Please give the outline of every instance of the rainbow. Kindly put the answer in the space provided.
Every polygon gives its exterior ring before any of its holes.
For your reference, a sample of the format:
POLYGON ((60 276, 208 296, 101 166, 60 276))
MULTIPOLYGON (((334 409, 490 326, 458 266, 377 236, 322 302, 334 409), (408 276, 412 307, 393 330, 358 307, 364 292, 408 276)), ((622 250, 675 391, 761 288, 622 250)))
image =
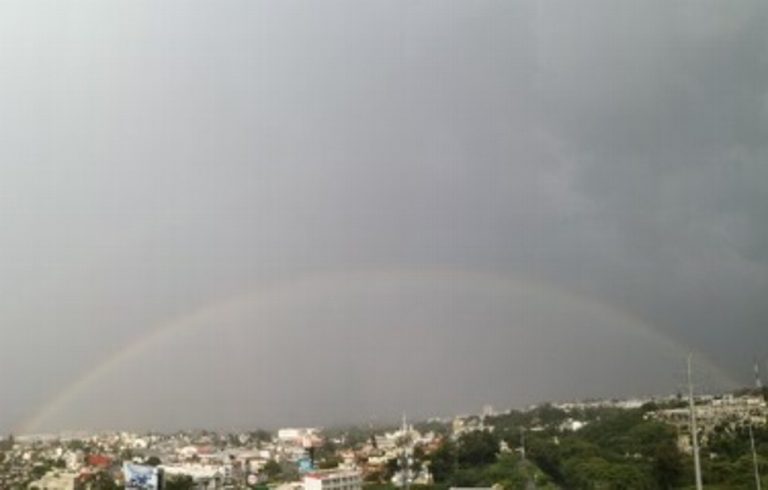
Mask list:
MULTIPOLYGON (((277 281, 249 291, 212 302, 190 313, 160 324, 141 337, 110 354, 99 364, 86 370, 84 374, 75 379, 17 427, 15 432, 19 434, 30 434, 39 430, 59 412, 77 399, 97 382, 122 365, 139 356, 151 346, 164 343, 201 325, 215 324, 217 319, 248 308, 265 308, 269 306, 295 304, 304 298, 319 295, 353 283, 373 283, 385 281, 414 281, 425 280, 448 284, 477 284, 501 294, 524 290, 547 295, 555 300, 568 301, 610 317, 619 325, 625 326, 652 339, 669 345, 679 352, 682 360, 688 350, 677 341, 636 316, 613 306, 559 287, 528 279, 516 278, 474 269, 432 268, 407 269, 390 268, 318 273, 286 280, 277 281)), ((705 366, 717 379, 717 383, 723 386, 734 386, 738 384, 733 378, 704 355, 697 353, 698 362, 705 366)))

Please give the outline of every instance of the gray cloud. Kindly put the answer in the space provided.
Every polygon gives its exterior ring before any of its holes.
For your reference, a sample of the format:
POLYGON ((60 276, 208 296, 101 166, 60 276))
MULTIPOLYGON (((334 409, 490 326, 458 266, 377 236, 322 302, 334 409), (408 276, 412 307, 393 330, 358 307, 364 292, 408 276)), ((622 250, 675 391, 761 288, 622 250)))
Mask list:
MULTIPOLYGON (((690 348, 703 351, 747 383, 751 356, 768 356, 762 343, 768 312, 763 299, 768 288, 768 199, 766 7, 759 2, 592 2, 588 4, 513 2, 254 3, 233 1, 222 4, 133 2, 119 7, 83 2, 29 5, 18 1, 0 6, 3 73, 0 77, 0 208, 2 215, 0 386, 12 399, 1 423, 9 428, 106 357, 161 324, 218 300, 277 280, 339 270, 458 268, 533 278, 630 312, 690 348)), ((294 304, 300 318, 281 319, 285 324, 382 332, 382 349, 406 335, 388 327, 406 305, 376 297, 376 309, 354 303, 346 308, 368 312, 356 321, 315 312, 311 305, 294 304)), ((336 395, 357 386, 358 405, 316 413, 320 424, 333 415, 356 416, 373 399, 398 412, 365 389, 387 376, 364 363, 356 375, 353 360, 327 365, 327 389, 336 395)), ((499 392, 498 404, 591 390, 589 366, 581 379, 547 392, 535 388, 542 383, 559 387, 557 370, 523 373, 499 351, 487 369, 514 371, 520 390, 499 392)), ((473 312, 472 293, 461 300, 419 290, 424 300, 418 324, 426 337, 464 338, 473 327, 464 315, 447 322, 439 308, 450 300, 473 312)), ((467 365, 466 383, 404 408, 416 411, 463 409, 491 394, 469 383, 485 371, 467 365)), ((519 331, 500 327, 526 318, 497 297, 481 322, 500 342, 519 331)), ((224 347, 206 347, 203 332, 193 346, 211 355, 207 381, 228 387, 223 369, 248 370, 249 360, 233 366, 224 347)), ((162 414, 108 414, 96 423, 156 424, 162 414)), ((278 411, 312 422, 304 411, 289 412, 276 394, 273 408, 260 414, 266 424, 284 420, 278 411)), ((531 347, 557 352, 557 335, 544 336, 548 342, 509 345, 510 359, 531 347)), ((360 346, 342 336, 325 346, 322 335, 307 340, 343 354, 360 346)), ((439 343, 427 360, 447 369, 452 343, 439 343)), ((200 401, 191 408, 187 423, 218 423, 200 415, 211 407, 200 401)), ((167 366, 164 378, 190 388, 192 378, 167 366)), ((554 305, 553 329, 567 328, 566 306, 554 305)), ((586 348, 562 354, 572 368, 589 354, 586 348)), ((408 394, 434 378, 413 375, 408 394)), ((327 301, 333 304, 360 300, 349 291, 327 301)), ((181 363, 190 353, 172 347, 165 354, 181 363)), ((290 372, 278 384, 289 387, 304 374, 290 372)), ((636 375, 645 390, 659 372, 636 375)), ((50 424, 88 423, 62 415, 50 424)), ((253 420, 221 411, 235 425, 253 420)), ((617 390, 628 380, 617 378, 605 385, 617 390)), ((479 356, 489 347, 480 345, 465 355, 479 356)))

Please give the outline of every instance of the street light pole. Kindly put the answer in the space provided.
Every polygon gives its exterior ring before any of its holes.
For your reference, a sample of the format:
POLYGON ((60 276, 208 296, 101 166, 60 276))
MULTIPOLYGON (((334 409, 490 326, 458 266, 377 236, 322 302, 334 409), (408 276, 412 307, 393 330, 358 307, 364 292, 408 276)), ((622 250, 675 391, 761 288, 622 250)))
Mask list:
POLYGON ((690 420, 691 440, 694 460, 695 480, 697 490, 703 490, 703 486, 699 450, 697 427, 694 398, 694 393, 692 381, 692 354, 689 354, 687 360, 687 374, 690 416, 690 420))

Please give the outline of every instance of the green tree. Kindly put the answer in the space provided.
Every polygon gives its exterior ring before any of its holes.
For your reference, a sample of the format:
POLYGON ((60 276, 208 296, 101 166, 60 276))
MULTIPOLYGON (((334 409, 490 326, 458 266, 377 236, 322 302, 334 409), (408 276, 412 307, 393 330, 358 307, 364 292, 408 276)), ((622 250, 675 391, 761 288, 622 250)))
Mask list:
POLYGON ((495 461, 499 448, 499 440, 494 434, 488 431, 474 431, 462 435, 459 439, 458 459, 460 467, 465 468, 491 464, 495 461))
POLYGON ((282 467, 277 461, 273 460, 269 460, 265 465, 262 470, 262 471, 267 477, 271 481, 275 480, 282 472, 282 467))
POLYGON ((259 442, 270 442, 272 439, 272 433, 265 430, 260 429, 250 433, 251 438, 259 442))
POLYGON ((0 450, 6 451, 12 449, 15 443, 14 435, 10 434, 5 438, 1 439, 0 440, 0 450))
POLYGON ((430 455, 430 466, 435 482, 442 483, 449 481, 456 470, 457 462, 457 450, 456 445, 452 442, 447 440, 434 452, 430 455))
POLYGON ((121 488, 116 482, 113 476, 109 472, 105 471, 100 471, 94 475, 91 481, 91 490, 117 490, 121 488))
POLYGON ((481 477, 481 482, 486 486, 491 486, 495 484, 500 484, 506 489, 523 489, 528 480, 527 476, 523 470, 524 466, 518 458, 510 454, 506 454, 499 457, 495 463, 484 468, 481 477))
POLYGON ((400 467, 400 461, 396 458, 390 458, 387 462, 384 468, 383 473, 383 478, 385 482, 390 482, 395 473, 399 471, 400 467))
POLYGON ((162 462, 159 457, 155 456, 150 456, 146 461, 147 465, 156 467, 162 464, 162 462))
POLYGON ((38 479, 50 471, 52 467, 51 461, 46 460, 46 461, 41 462, 34 465, 31 471, 31 474, 34 479, 38 479))
POLYGON ((338 455, 334 454, 326 454, 318 463, 318 469, 328 469, 337 468, 342 461, 338 455))
POLYGON ((561 448, 550 439, 546 439, 538 437, 529 437, 527 444, 527 453, 531 460, 548 476, 557 483, 563 483, 564 479, 562 465, 561 448))
POLYGON ((195 484, 193 478, 187 475, 181 475, 168 478, 165 482, 165 490, 192 490, 195 488, 195 484))
POLYGON ((678 483, 683 473, 683 463, 682 456, 674 442, 668 441, 658 443, 655 449, 653 459, 653 475, 658 487, 664 490, 674 488, 678 483))

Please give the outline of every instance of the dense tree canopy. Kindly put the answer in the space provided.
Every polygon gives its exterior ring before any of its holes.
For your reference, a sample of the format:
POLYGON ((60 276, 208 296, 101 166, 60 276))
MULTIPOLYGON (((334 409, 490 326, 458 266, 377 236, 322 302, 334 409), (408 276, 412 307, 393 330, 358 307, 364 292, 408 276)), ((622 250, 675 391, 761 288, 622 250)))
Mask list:
MULTIPOLYGON (((493 431, 478 431, 465 434, 455 441, 448 440, 429 457, 436 483, 458 486, 501 484, 506 488, 531 488, 532 473, 521 470, 528 465, 538 472, 540 485, 552 485, 575 490, 605 489, 610 490, 634 489, 660 490, 689 488, 693 481, 692 457, 678 449, 676 428, 648 417, 647 413, 660 407, 648 404, 639 409, 591 408, 566 412, 552 406, 544 405, 528 412, 514 411, 485 419, 485 425, 494 427, 493 431), (570 418, 586 422, 585 426, 579 431, 566 430, 562 424, 570 418), (514 452, 506 454, 498 452, 501 440, 514 452), (528 463, 521 458, 520 448, 524 441, 528 463)), ((754 488, 754 471, 747 426, 735 423, 726 423, 714 430, 702 443, 702 455, 705 485, 721 489, 754 488)), ((761 475, 768 476, 768 429, 763 426, 753 427, 761 475)))

